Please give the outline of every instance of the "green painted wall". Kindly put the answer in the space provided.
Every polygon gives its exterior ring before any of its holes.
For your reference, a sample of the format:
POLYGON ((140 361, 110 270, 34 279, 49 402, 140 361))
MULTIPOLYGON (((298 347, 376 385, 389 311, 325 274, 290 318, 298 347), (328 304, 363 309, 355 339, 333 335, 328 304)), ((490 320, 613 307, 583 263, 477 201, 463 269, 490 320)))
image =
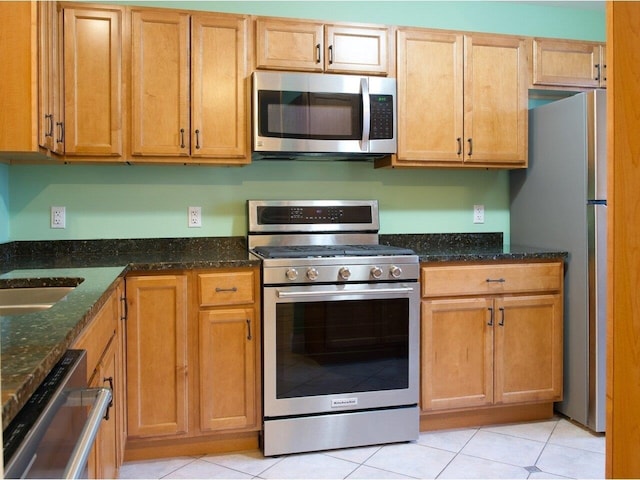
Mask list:
POLYGON ((0 164, 0 244, 9 241, 9 227, 10 223, 9 218, 9 186, 8 179, 9 167, 4 164, 0 164))
MULTIPOLYGON (((503 232, 507 241, 509 228, 508 175, 507 171, 469 170, 374 170, 372 163, 316 162, 263 162, 243 167, 150 166, 13 165, 0 167, 0 242, 11 240, 119 238, 245 235, 245 203, 247 199, 338 198, 379 199, 381 210, 381 233, 489 232, 503 232), (67 209, 67 229, 57 230, 49 229, 49 209, 51 205, 64 205, 67 209), (187 228, 187 206, 201 206, 203 210, 203 228, 187 228), (479 225, 472 224, 472 207, 478 203, 486 205, 486 222, 479 225)), ((136 3, 151 6, 349 21, 405 25, 604 41, 605 19, 603 10, 539 6, 515 2, 424 2, 420 1, 322 2, 305 1, 207 2, 148 1, 136 3)))

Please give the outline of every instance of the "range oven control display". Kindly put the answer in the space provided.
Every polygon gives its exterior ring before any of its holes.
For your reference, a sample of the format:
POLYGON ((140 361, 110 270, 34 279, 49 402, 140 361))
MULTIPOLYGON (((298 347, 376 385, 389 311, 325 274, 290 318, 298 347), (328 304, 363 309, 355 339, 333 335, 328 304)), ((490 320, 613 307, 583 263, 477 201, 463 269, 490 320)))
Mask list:
POLYGON ((257 208, 258 220, 259 225, 281 225, 310 224, 351 224, 370 223, 372 220, 372 212, 370 206, 343 206, 339 207, 333 206, 263 206, 257 208))

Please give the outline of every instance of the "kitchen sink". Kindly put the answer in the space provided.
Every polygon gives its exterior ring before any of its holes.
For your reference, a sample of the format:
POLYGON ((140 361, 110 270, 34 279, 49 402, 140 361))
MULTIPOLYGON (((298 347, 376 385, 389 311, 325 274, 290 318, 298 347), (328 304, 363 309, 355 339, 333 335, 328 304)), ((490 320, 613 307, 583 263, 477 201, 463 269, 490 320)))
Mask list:
POLYGON ((4 288, 0 288, 0 315, 17 315, 31 313, 46 310, 50 308, 58 302, 62 300, 80 284, 83 279, 70 278, 66 285, 28 286, 22 287, 4 288))

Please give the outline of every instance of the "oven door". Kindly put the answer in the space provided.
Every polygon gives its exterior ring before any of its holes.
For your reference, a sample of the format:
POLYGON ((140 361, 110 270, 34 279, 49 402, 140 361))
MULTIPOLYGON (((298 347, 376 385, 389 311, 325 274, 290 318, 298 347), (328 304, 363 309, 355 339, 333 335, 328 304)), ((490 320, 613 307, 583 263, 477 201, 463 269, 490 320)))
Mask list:
POLYGON ((264 418, 293 415, 342 412, 367 409, 414 405, 418 402, 419 323, 419 290, 417 282, 264 287, 263 361, 264 365, 264 418))

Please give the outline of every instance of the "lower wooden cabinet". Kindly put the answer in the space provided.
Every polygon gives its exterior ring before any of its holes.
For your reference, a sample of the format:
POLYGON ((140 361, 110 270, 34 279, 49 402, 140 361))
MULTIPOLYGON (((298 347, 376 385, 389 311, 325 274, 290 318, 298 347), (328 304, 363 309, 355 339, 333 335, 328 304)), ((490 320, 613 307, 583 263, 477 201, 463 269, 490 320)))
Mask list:
POLYGON ((121 324, 121 303, 122 289, 120 283, 101 308, 73 344, 71 348, 84 349, 87 353, 87 376, 88 386, 96 388, 103 387, 112 389, 112 402, 99 430, 91 453, 88 460, 89 478, 117 478, 120 465, 123 461, 124 441, 122 434, 126 412, 126 400, 123 375, 124 355, 122 348, 124 334, 121 324))
POLYGON ((127 303, 128 307, 127 326, 128 438, 127 459, 170 455, 206 453, 218 449, 226 437, 233 437, 237 449, 248 448, 242 442, 247 437, 253 440, 252 449, 257 445, 257 432, 260 428, 260 276, 258 267, 133 274, 126 277, 127 303))
POLYGON ((563 313, 562 262, 497 265, 466 265, 426 266, 422 267, 421 394, 420 403, 423 414, 447 411, 513 405, 556 402, 562 399, 562 363, 563 313))
POLYGON ((186 434, 188 427, 187 317, 187 274, 164 274, 156 275, 130 276, 126 278, 127 318, 127 363, 128 437, 147 437, 186 434))

